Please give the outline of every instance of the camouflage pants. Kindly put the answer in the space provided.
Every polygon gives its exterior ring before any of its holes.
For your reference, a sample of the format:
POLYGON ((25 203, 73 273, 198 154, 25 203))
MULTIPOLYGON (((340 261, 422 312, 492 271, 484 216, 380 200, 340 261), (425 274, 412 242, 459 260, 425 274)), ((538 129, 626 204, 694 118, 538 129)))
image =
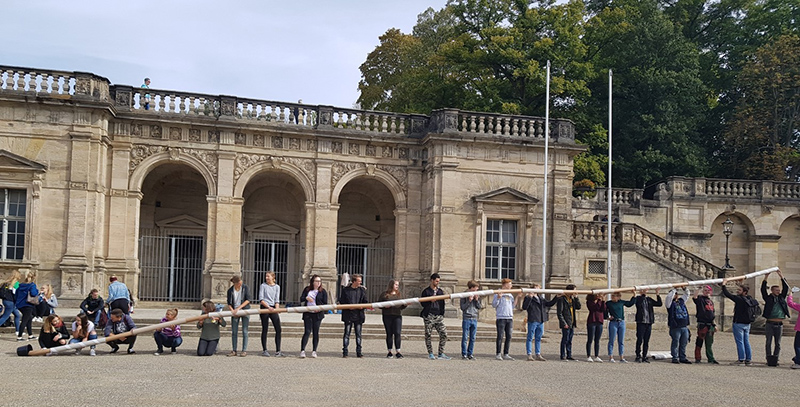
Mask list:
POLYGON ((435 329, 438 333, 439 337, 438 354, 443 354, 445 345, 447 341, 447 334, 443 316, 439 315, 429 315, 424 318, 425 334, 425 343, 429 354, 433 353, 432 346, 432 334, 435 329))

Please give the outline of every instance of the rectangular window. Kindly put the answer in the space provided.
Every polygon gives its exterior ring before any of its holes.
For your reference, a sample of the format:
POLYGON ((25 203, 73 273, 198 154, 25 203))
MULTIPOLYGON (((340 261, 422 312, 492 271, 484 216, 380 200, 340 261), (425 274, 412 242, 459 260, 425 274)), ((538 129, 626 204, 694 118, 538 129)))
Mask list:
POLYGON ((517 221, 513 220, 487 220, 486 225, 486 246, 485 269, 485 278, 490 279, 499 279, 506 278, 515 279, 516 265, 517 239, 517 221))
POLYGON ((602 260, 588 260, 587 271, 587 275, 600 276, 606 276, 606 262, 602 260))
POLYGON ((24 257, 24 248, 26 228, 26 198, 27 194, 25 190, 3 189, 3 204, 1 216, 2 220, 2 243, 0 247, 0 260, 22 260, 24 257))

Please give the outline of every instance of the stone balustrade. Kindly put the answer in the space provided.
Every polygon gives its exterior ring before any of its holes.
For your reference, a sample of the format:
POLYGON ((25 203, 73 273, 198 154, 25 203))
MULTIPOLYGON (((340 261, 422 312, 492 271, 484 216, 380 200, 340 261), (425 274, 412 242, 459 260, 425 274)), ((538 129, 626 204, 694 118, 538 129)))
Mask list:
MULTIPOLYGON (((634 189, 612 188, 611 195, 611 201, 613 205, 627 205, 633 207, 638 207, 643 197, 643 189, 634 189)), ((597 189, 597 199, 599 202, 606 203, 608 202, 608 190, 605 188, 597 189)))
MULTIPOLYGON (((35 94, 39 97, 50 97, 63 99, 78 98, 110 103, 118 113, 144 115, 167 115, 221 119, 275 125, 346 131, 350 134, 359 134, 419 138, 427 134, 457 133, 463 136, 493 140, 499 137, 512 138, 521 142, 544 139, 545 118, 464 111, 453 109, 435 110, 430 116, 417 114, 403 114, 263 100, 150 88, 133 87, 126 85, 111 85, 107 79, 90 73, 53 71, 0 65, 0 94, 35 94)), ((576 127, 570 120, 552 118, 550 135, 553 142, 574 143, 576 127)))
MULTIPOLYGON (((637 225, 628 223, 615 223, 611 225, 614 229, 613 234, 616 243, 629 244, 638 250, 642 250, 661 261, 671 264, 688 276, 700 279, 716 278, 721 269, 693 254, 637 225)), ((607 224, 603 222, 573 222, 573 233, 572 238, 573 242, 595 242, 605 244, 607 238, 606 230, 607 224)))
POLYGON ((655 200, 673 198, 694 199, 698 198, 705 199, 715 199, 751 201, 800 200, 800 183, 753 180, 719 179, 704 178, 671 177, 658 185, 655 195, 655 200))

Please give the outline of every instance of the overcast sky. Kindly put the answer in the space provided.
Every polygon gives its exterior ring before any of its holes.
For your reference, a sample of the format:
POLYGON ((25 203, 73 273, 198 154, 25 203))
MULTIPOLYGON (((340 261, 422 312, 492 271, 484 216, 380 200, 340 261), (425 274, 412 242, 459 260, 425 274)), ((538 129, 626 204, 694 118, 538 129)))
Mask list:
POLYGON ((145 76, 150 77, 154 88, 240 96, 269 100, 293 102, 302 99, 304 103, 351 107, 358 97, 359 67, 378 43, 378 37, 391 27, 410 34, 419 14, 429 7, 441 9, 447 0, 395 0, 217 1, 205 0, 117 1, 9 0, 2 3, 0 64, 27 67, 90 72, 106 77, 113 83, 139 86, 145 76))

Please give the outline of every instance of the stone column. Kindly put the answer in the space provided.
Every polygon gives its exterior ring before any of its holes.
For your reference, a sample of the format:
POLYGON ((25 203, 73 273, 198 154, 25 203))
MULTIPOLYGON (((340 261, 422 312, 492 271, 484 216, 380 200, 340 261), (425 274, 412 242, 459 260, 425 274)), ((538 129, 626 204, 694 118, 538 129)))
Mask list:
POLYGON ((317 172, 316 201, 313 206, 307 205, 308 226, 312 241, 310 248, 313 252, 309 274, 303 276, 304 281, 312 274, 319 274, 322 278, 325 285, 331 293, 335 294, 337 276, 336 269, 336 252, 339 204, 331 204, 331 194, 333 187, 331 183, 331 168, 334 161, 327 159, 316 159, 317 172))
POLYGON ((242 214, 243 199, 233 197, 235 152, 229 151, 219 151, 218 156, 217 194, 207 196, 208 206, 206 261, 208 271, 204 283, 204 291, 206 296, 215 302, 224 301, 231 277, 240 273, 240 254, 242 214))

